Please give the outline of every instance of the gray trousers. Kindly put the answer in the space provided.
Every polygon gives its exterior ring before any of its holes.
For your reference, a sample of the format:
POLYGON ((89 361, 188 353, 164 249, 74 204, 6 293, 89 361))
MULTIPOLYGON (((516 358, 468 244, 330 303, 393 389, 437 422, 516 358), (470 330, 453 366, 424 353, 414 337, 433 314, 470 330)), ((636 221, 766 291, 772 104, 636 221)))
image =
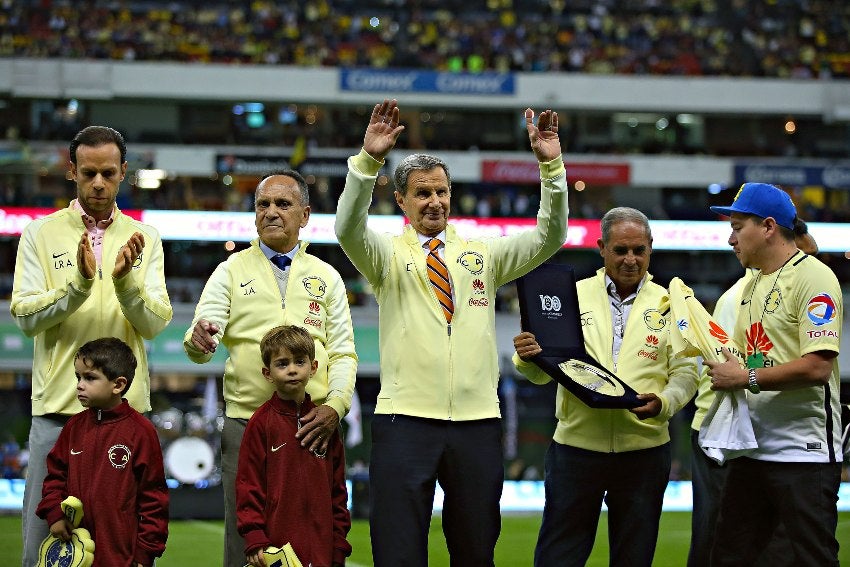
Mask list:
POLYGON ((33 416, 28 441, 30 454, 27 469, 22 516, 22 534, 23 538, 22 567, 34 567, 38 562, 38 553, 41 543, 49 534, 49 527, 45 521, 37 517, 35 513, 42 496, 42 486, 47 474, 46 457, 55 444, 63 427, 70 417, 53 414, 49 416, 33 416))
POLYGON ((223 567, 241 567, 245 565, 244 541, 237 530, 235 482, 241 442, 248 420, 225 417, 223 426, 221 442, 221 461, 224 498, 224 556, 223 567))

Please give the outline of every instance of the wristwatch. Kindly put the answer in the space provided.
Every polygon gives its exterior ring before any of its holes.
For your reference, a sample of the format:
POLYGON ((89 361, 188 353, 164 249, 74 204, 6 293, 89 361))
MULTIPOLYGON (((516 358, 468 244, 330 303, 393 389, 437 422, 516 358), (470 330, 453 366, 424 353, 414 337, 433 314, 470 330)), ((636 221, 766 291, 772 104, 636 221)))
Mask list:
POLYGON ((756 394, 760 393, 760 387, 757 382, 756 377, 756 369, 751 367, 748 371, 748 384, 747 388, 751 393, 756 394))

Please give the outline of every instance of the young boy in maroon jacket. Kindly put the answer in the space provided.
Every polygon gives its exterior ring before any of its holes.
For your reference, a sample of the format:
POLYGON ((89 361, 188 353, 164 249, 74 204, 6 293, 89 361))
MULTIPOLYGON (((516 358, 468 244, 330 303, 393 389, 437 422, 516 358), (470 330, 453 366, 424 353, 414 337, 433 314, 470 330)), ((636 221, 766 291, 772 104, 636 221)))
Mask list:
POLYGON ((93 567, 148 567, 164 552, 168 528, 168 490, 165 482, 162 454, 156 431, 150 422, 121 398, 132 382, 137 362, 131 348, 118 338, 102 338, 85 343, 76 354, 74 364, 77 381, 77 397, 86 409, 69 420, 47 458, 48 473, 43 485, 41 501, 36 514, 48 522, 51 534, 67 542, 73 528, 61 510, 60 503, 70 494, 83 502, 83 518, 81 526, 89 530, 95 543, 93 567))
POLYGON ((237 527, 245 542, 246 559, 252 567, 267 567, 262 553, 270 544, 279 548, 289 542, 302 564, 314 567, 341 567, 352 551, 346 537, 351 525, 347 502, 344 449, 338 432, 332 436, 326 453, 317 454, 302 446, 295 435, 300 427, 300 417, 315 407, 304 388, 317 369, 314 340, 304 328, 296 326, 278 326, 266 333, 260 344, 263 363, 263 375, 276 389, 270 400, 259 407, 248 422, 241 445, 236 481, 237 513, 237 527))

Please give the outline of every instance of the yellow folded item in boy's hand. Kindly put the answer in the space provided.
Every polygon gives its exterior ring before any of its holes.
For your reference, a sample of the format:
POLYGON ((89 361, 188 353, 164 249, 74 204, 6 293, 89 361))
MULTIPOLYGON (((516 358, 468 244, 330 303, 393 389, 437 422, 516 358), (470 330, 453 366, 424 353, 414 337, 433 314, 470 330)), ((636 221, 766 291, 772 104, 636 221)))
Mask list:
POLYGON ((43 541, 39 549, 39 561, 36 567, 51 567, 59 565, 63 567, 91 567, 93 563, 95 545, 88 530, 78 527, 83 517, 82 502, 76 497, 68 496, 60 505, 66 517, 73 527, 70 541, 64 542, 51 534, 43 541))
POLYGON ((59 565, 63 567, 91 567, 94 559, 94 543, 88 530, 81 528, 76 528, 72 532, 70 541, 64 542, 51 534, 42 543, 39 550, 39 561, 36 567, 53 567, 59 565))
POLYGON ((81 501, 77 498, 73 496, 68 496, 60 505, 60 507, 63 511, 66 517, 74 528, 78 528, 83 517, 83 506, 81 501))
MULTIPOLYGON (((286 543, 283 547, 279 548, 272 546, 267 547, 263 553, 265 562, 267 567, 303 567, 303 566, 293 549, 290 543, 286 543)), ((250 567, 248 564, 244 567, 250 567)))

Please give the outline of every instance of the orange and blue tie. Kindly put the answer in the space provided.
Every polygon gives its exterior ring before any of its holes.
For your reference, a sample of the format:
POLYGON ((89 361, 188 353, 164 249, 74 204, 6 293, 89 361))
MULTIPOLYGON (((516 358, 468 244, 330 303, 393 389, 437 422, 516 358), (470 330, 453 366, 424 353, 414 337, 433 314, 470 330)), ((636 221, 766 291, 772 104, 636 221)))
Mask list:
POLYGON ((437 249, 442 243, 439 239, 433 238, 426 242, 429 251, 426 257, 427 270, 429 278, 444 313, 447 322, 451 324, 454 308, 451 286, 448 270, 446 265, 439 255, 437 249))

